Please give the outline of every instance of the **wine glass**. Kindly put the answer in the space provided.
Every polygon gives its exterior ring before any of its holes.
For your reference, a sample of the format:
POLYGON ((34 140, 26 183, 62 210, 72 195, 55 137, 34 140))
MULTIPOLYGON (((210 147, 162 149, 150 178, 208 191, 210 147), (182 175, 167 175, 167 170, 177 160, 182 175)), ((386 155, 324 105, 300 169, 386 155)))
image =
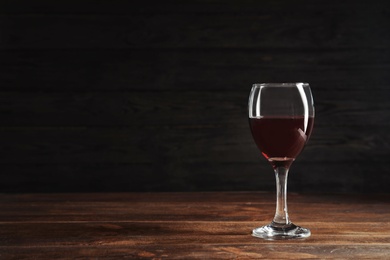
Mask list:
POLYGON ((294 225, 289 219, 287 207, 287 179, 290 166, 303 149, 309 138, 312 131, 314 120, 314 105, 311 90, 308 83, 264 83, 260 84, 254 84, 250 93, 248 106, 250 127, 255 142, 264 157, 269 161, 275 172, 277 196, 275 217, 270 224, 256 228, 252 232, 253 236, 269 240, 299 238, 305 238, 311 235, 310 230, 305 228, 294 225))

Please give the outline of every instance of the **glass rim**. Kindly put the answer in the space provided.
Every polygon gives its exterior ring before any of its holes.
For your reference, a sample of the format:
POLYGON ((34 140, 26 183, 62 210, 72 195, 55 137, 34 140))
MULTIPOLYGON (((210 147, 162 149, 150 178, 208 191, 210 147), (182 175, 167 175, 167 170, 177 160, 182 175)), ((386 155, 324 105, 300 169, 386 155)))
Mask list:
POLYGON ((271 82, 267 83, 255 83, 251 86, 256 87, 295 87, 299 84, 303 86, 309 86, 309 83, 305 82, 284 82, 276 83, 271 82))

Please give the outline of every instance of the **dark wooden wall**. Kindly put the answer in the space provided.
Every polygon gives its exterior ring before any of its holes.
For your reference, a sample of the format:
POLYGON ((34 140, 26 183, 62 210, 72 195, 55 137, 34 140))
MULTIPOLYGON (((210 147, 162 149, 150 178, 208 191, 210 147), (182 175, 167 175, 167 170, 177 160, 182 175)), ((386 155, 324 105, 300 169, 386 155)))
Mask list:
POLYGON ((304 192, 387 192, 390 182, 390 1, 271 0, 245 1, 234 0, 146 1, 99 1, 86 0, 48 1, 12 0, 0 2, 0 192, 149 191, 268 190, 274 190, 274 177, 271 168, 258 152, 249 131, 247 117, 247 98, 253 82, 310 82, 316 103, 316 119, 313 135, 305 150, 293 165, 289 180, 289 191, 304 192))

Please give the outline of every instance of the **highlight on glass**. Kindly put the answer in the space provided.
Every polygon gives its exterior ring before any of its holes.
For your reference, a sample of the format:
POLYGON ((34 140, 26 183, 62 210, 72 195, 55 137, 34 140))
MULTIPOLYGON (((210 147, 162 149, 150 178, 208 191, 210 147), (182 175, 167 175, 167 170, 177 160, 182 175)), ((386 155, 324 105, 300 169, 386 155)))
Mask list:
POLYGON ((252 236, 270 240, 298 238, 308 238, 311 234, 309 229, 298 226, 292 223, 289 217, 287 207, 287 185, 288 173, 291 165, 301 152, 309 139, 313 128, 315 114, 312 93, 308 83, 262 83, 260 84, 253 84, 250 94, 248 103, 249 121, 250 127, 254 141, 261 153, 268 161, 273 168, 276 180, 276 210, 274 218, 270 224, 256 228, 252 232, 252 236))

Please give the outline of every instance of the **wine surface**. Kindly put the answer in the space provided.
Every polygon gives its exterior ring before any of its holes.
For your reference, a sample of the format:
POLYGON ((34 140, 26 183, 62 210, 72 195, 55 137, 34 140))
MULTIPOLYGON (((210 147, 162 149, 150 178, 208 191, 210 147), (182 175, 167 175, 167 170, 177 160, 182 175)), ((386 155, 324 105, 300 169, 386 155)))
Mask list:
POLYGON ((293 160, 297 157, 304 147, 309 138, 313 128, 314 118, 310 117, 306 118, 302 116, 298 117, 266 117, 254 118, 250 118, 250 126, 252 134, 256 144, 262 153, 268 160, 273 161, 293 160))

